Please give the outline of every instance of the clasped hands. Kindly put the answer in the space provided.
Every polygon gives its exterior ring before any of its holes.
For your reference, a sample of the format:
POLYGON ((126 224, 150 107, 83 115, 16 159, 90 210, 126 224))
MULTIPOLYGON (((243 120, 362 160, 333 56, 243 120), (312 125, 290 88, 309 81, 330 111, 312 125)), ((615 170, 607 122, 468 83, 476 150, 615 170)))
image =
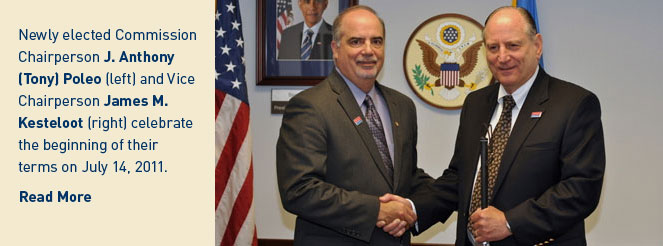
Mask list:
POLYGON ((410 226, 413 226, 417 219, 417 217, 413 210, 410 202, 404 198, 399 196, 387 193, 379 198, 380 204, 378 219, 376 226, 383 229, 386 232, 395 237, 400 237, 405 233, 410 226))
MULTIPOLYGON (((417 217, 412 208, 410 202, 406 199, 399 196, 387 193, 379 198, 380 202, 380 209, 376 226, 393 236, 398 237, 402 236, 416 221, 417 217)), ((482 209, 478 209, 469 217, 472 224, 472 232, 477 242, 499 241, 513 234, 506 226, 507 221, 504 212, 492 206, 482 209)))

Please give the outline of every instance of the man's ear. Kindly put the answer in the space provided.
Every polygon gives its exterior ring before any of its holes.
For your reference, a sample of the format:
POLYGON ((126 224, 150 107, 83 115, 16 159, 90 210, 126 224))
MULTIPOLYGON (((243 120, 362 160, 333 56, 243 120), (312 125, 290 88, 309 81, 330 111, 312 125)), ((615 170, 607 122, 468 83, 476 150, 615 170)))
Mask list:
POLYGON ((540 59, 542 54, 542 35, 539 33, 538 32, 535 36, 535 38, 534 43, 537 50, 536 49, 537 54, 537 58, 540 59))
POLYGON ((338 59, 337 58, 338 49, 339 47, 337 45, 336 40, 332 40, 331 44, 330 44, 331 46, 334 60, 338 59))

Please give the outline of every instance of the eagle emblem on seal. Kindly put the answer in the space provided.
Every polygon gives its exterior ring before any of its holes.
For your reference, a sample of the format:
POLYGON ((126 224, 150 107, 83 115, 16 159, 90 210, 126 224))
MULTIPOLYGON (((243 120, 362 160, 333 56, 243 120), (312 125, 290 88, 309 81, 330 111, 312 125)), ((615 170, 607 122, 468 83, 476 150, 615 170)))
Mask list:
MULTIPOLYGON (((432 47, 422 40, 416 40, 420 47, 423 53, 422 58, 425 69, 426 68, 427 72, 433 75, 439 74, 438 79, 434 82, 434 86, 437 87, 443 86, 448 89, 451 89, 456 86, 465 87, 466 85, 462 78, 470 74, 476 66, 478 58, 478 52, 483 44, 483 41, 478 41, 473 44, 462 53, 462 55, 464 62, 462 65, 458 64, 454 52, 444 51, 442 52, 446 57, 441 64, 437 62, 438 52, 432 47), (441 78, 444 79, 444 83, 441 82, 441 78)), ((476 84, 472 83, 467 86, 472 89, 476 88, 476 84)))
POLYGON ((406 47, 404 58, 405 73, 411 88, 425 101, 434 106, 447 109, 456 109, 461 107, 465 97, 470 92, 486 86, 491 83, 492 77, 486 63, 484 43, 481 39, 483 27, 479 23, 468 17, 456 14, 444 14, 430 19, 421 24, 411 36, 406 47))

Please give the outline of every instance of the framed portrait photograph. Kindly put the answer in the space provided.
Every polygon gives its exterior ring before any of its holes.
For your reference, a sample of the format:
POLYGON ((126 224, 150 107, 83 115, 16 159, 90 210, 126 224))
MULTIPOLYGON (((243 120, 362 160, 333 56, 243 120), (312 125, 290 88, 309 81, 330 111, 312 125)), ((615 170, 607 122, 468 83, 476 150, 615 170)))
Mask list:
POLYGON ((327 76, 333 68, 331 45, 333 21, 342 10, 357 4, 358 0, 257 0, 257 28, 258 32, 257 39, 257 85, 315 85, 327 76))

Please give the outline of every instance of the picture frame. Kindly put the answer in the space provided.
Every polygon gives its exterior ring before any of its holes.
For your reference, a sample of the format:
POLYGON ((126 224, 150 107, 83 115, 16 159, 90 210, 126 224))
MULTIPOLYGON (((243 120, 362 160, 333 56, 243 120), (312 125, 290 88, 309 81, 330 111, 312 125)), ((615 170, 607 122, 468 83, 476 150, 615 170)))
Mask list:
MULTIPOLYGON (((257 0, 257 54, 256 85, 315 85, 324 79, 332 70, 334 66, 331 57, 325 58, 304 60, 295 58, 283 58, 285 55, 279 56, 281 34, 283 34, 288 27, 294 27, 304 21, 298 4, 300 0, 257 0), (280 28, 276 25, 280 24, 280 28)), ((323 21, 332 26, 335 17, 343 10, 358 3, 358 0, 328 0, 328 4, 323 14, 323 21)), ((317 42, 318 45, 324 45, 320 42, 317 42)))

